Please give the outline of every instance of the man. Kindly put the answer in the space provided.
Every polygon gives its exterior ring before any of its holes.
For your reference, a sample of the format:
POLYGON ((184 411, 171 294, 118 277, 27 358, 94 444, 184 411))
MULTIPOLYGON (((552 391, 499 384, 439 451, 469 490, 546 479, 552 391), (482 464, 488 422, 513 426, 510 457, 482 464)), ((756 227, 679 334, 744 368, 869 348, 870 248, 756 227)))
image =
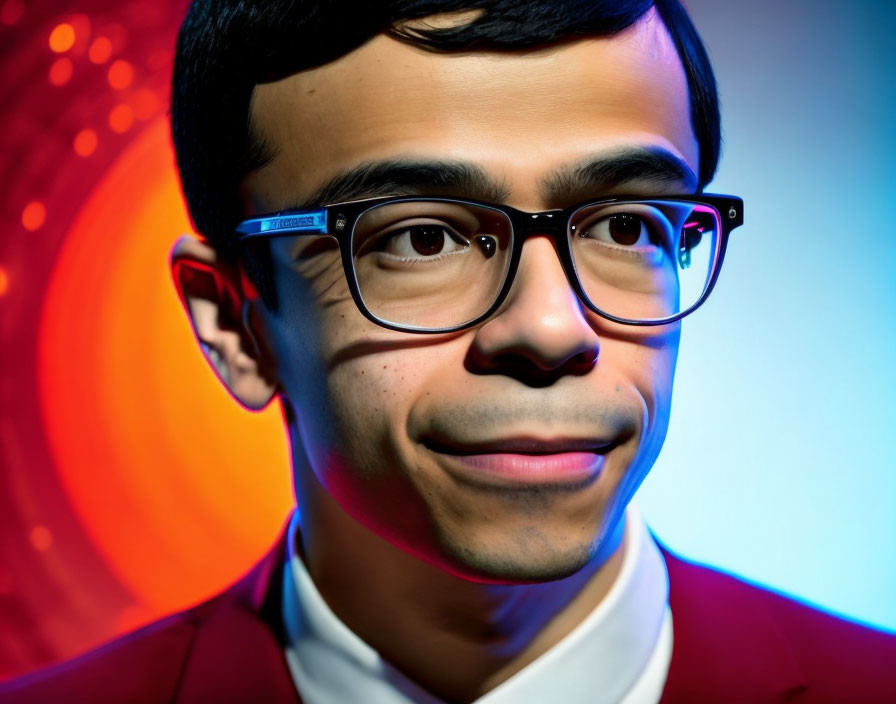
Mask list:
POLYGON ((678 2, 394 2, 385 7, 196 1, 181 31, 174 77, 173 132, 185 194, 202 241, 183 237, 171 253, 174 278, 203 350, 223 383, 243 406, 260 408, 280 397, 290 437, 298 509, 277 547, 243 581, 217 598, 4 691, 1 701, 542 702, 896 701, 896 641, 680 560, 657 546, 629 501, 659 453, 666 429, 681 319, 706 300, 718 276, 728 236, 744 217, 739 198, 702 194, 716 167, 720 127, 712 72, 693 27, 678 2))

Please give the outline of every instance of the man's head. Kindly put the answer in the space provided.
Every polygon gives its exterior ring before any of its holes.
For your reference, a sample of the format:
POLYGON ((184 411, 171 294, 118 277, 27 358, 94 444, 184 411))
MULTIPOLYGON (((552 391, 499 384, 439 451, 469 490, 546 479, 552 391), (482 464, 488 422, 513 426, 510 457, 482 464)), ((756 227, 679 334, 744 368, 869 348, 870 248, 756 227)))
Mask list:
POLYGON ((192 217, 211 245, 183 239, 174 252, 178 282, 198 335, 232 393, 248 407, 263 407, 276 392, 283 396, 291 431, 299 507, 312 522, 324 491, 355 519, 392 543, 455 574, 483 580, 526 581, 556 578, 573 573, 615 539, 621 513, 657 456, 666 431, 679 330, 677 323, 644 328, 612 322, 588 309, 572 289, 552 238, 535 233, 525 241, 513 285, 498 310, 486 320, 458 332, 427 336, 385 329, 364 317, 350 294, 337 242, 325 235, 243 272, 233 229, 245 217, 296 207, 386 195, 430 195, 485 200, 527 211, 543 211, 619 194, 653 197, 693 193, 712 177, 718 154, 718 117, 711 71, 692 27, 676 2, 594 3, 586 10, 573 3, 392 3, 368 8, 364 17, 346 16, 336 3, 217 4, 198 2, 183 27, 175 71, 172 115, 178 160, 192 217))

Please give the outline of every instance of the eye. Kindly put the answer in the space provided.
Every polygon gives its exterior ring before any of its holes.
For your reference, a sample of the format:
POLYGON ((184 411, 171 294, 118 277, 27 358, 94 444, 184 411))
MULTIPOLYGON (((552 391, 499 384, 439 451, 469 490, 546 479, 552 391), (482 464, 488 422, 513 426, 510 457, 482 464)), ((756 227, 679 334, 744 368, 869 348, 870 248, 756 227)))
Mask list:
POLYGON ((414 258, 433 257, 460 251, 467 248, 470 243, 451 228, 442 224, 430 223, 411 225, 395 229, 380 236, 377 243, 376 249, 399 258, 414 258))
POLYGON ((600 219, 585 227, 579 229, 578 236, 590 238, 622 246, 643 246, 651 244, 651 231, 645 220, 641 216, 631 213, 615 213, 600 219))

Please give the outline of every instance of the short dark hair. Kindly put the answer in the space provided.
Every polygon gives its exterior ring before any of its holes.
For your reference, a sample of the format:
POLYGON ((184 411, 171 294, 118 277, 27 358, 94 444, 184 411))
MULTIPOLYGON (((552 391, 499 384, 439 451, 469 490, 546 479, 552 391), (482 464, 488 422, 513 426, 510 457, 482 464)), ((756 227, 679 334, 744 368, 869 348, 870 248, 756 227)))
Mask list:
POLYGON ((692 126, 700 148, 699 187, 704 188, 716 171, 720 148, 720 123, 716 83, 709 59, 695 28, 679 0, 393 0, 348 3, 340 0, 193 0, 179 32, 173 72, 171 110, 172 134, 183 190, 194 226, 224 257, 235 255, 234 227, 245 217, 238 187, 246 175, 273 157, 268 148, 250 128, 250 102, 254 86, 334 61, 382 32, 434 51, 495 50, 524 49, 583 35, 610 36, 633 24, 654 5, 672 37, 684 67, 689 89, 692 126), (437 13, 479 10, 472 22, 448 28, 408 28, 404 23, 437 13))

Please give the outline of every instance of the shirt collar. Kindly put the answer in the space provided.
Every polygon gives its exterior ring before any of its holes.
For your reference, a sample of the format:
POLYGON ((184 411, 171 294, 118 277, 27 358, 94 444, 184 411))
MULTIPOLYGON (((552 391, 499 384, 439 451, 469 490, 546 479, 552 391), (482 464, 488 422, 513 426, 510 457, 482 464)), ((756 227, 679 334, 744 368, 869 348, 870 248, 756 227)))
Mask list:
MULTIPOLYGON (((610 704, 659 701, 671 656, 671 615, 668 608, 668 577, 665 564, 637 509, 631 503, 626 511, 625 546, 621 570, 607 595, 573 631, 540 657, 476 701, 476 704, 525 704, 555 700, 572 703, 610 704)), ((441 700, 424 690, 384 660, 332 612, 316 588, 294 544, 300 521, 295 513, 288 528, 287 567, 284 571, 283 614, 287 636, 286 659, 299 693, 307 704, 326 704, 349 701, 363 701, 373 704, 444 704, 441 700)))

